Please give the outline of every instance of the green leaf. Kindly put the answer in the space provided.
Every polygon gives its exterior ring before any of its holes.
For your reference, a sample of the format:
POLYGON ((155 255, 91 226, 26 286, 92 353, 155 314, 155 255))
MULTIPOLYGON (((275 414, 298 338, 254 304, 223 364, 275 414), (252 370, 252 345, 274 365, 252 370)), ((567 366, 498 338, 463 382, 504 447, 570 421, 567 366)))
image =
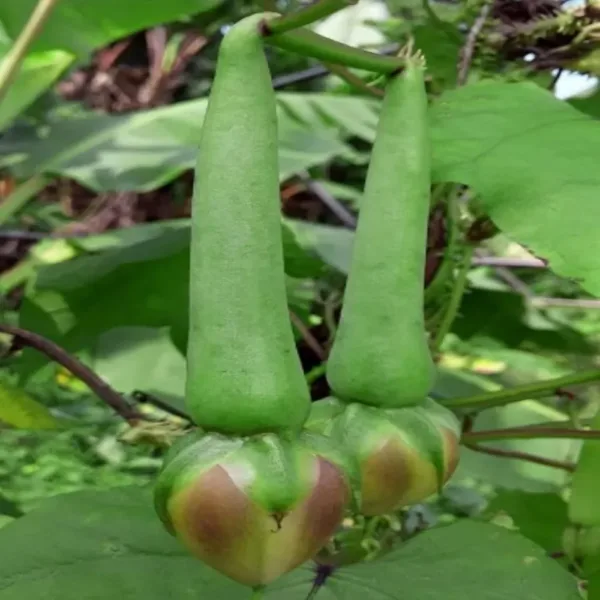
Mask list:
POLYGON ((549 552, 559 551, 562 547, 562 535, 565 528, 568 524, 567 509, 567 504, 559 495, 550 493, 528 493, 521 491, 501 490, 495 498, 491 501, 486 510, 486 514, 492 517, 499 513, 505 513, 509 515, 522 535, 528 538, 549 552))
MULTIPOLYGON (((129 0, 125 3, 120 0, 61 0, 54 8, 47 22, 31 48, 35 50, 50 50, 61 49, 81 57, 86 56, 93 50, 136 31, 210 10, 220 4, 220 0, 171 0, 167 2, 160 0, 129 0)), ((9 36, 14 39, 20 32, 37 3, 37 0, 4 0, 0 6, 0 20, 9 36)))
MULTIPOLYGON (((58 50, 28 54, 23 62, 17 75, 11 84, 6 95, 0 104, 0 132, 8 125, 41 94, 52 85, 74 60, 74 55, 58 50)), ((2 58, 2 52, 0 47, 0 61, 2 58)))
POLYGON ((569 104, 570 104, 579 110, 597 119, 600 119, 600 91, 596 91, 593 95, 583 98, 573 98, 569 100, 569 104))
POLYGON ((434 77, 437 85, 443 88, 451 88, 456 84, 458 55, 462 44, 462 38, 454 25, 442 22, 438 24, 429 19, 426 24, 416 26, 412 31, 416 45, 425 55, 427 63, 427 69, 434 77))
POLYGON ((491 338, 499 342, 506 348, 526 348, 530 350, 556 351, 565 353, 596 354, 596 348, 582 333, 567 325, 549 319, 540 311, 534 308, 530 308, 522 296, 512 292, 471 288, 463 298, 459 316, 454 322, 452 331, 463 340, 472 342, 486 338, 491 338))
MULTIPOLYGON (((187 309, 189 254, 189 230, 171 230, 159 237, 121 248, 117 247, 95 254, 40 268, 35 285, 24 300, 20 314, 21 325, 53 340, 70 352, 81 353, 81 357, 89 360, 98 337, 102 333, 118 327, 170 327, 174 335, 179 335, 178 342, 184 345, 187 328, 187 309)), ((21 374, 30 375, 48 363, 45 358, 26 349, 19 364, 21 374)))
MULTIPOLYGON (((189 221, 156 226, 148 225, 131 228, 122 232, 113 232, 73 242, 81 249, 94 252, 63 262, 39 267, 35 283, 30 286, 20 312, 20 325, 47 337, 93 364, 94 359, 99 360, 96 366, 122 393, 140 389, 166 399, 172 396, 176 405, 183 389, 180 380, 184 372, 176 353, 185 354, 187 343, 189 276, 189 221), (155 377, 148 377, 147 367, 156 360, 155 377)), ((286 270, 299 278, 317 277, 322 272, 323 262, 304 251, 297 241, 295 233, 283 222, 283 239, 286 270)), ((310 280, 288 278, 288 302, 299 317, 307 319, 315 292, 310 280)), ((50 363, 44 357, 26 348, 18 365, 22 377, 27 379, 50 363)))
MULTIPOLYGON (((0 529, 0 600, 108 600, 118 597, 128 600, 198 599, 225 600, 249 597, 249 590, 215 572, 187 554, 180 545, 163 530, 154 512, 149 491, 138 488, 123 488, 105 492, 80 492, 50 499, 35 511, 0 529)), ((424 600, 463 600, 470 597, 479 600, 578 600, 574 578, 544 554, 540 548, 518 534, 493 525, 465 521, 424 533, 379 560, 343 568, 335 572, 318 592, 318 597, 327 600, 424 600)), ((314 575, 313 569, 306 564, 266 589, 265 600, 305 600, 311 588, 314 575)))
MULTIPOLYGON (((90 113, 76 118, 72 116, 55 122, 40 138, 13 144, 4 150, 22 158, 13 170, 20 178, 42 173, 58 174, 72 178, 97 191, 141 191, 154 189, 172 180, 182 172, 194 166, 198 150, 198 141, 207 103, 206 98, 124 115, 99 115, 90 113)), ((347 124, 364 133, 354 112, 366 112, 365 104, 344 103, 345 98, 304 98, 301 94, 291 95, 292 103, 306 108, 301 120, 280 108, 279 139, 280 178, 284 180, 294 174, 325 162, 349 151, 339 139, 339 130, 347 124), (324 107, 335 113, 339 121, 335 126, 327 116, 319 112, 324 107)), ((368 125, 374 128, 376 119, 374 114, 368 125)), ((283 104, 290 104, 290 98, 284 95, 283 104)), ((221 165, 225 170, 231 166, 221 165)))
POLYGON ((46 407, 35 400, 27 393, 23 390, 3 382, 0 385, 0 421, 11 426, 21 429, 41 430, 54 429, 60 428, 59 422, 49 411, 46 407))
POLYGON ((298 244, 303 247, 306 251, 315 253, 327 264, 343 274, 348 274, 350 266, 352 247, 354 232, 346 228, 320 224, 304 221, 287 219, 286 223, 295 234, 298 244))
POLYGON ((138 327, 120 327, 103 333, 99 336, 94 353, 93 367, 97 374, 122 393, 129 394, 136 390, 140 390, 164 400, 181 410, 185 410, 184 403, 186 367, 184 355, 175 347, 167 327, 160 328, 138 327))
POLYGON ((248 594, 247 589, 227 579, 186 554, 182 547, 163 530, 154 512, 150 495, 138 488, 125 488, 107 492, 97 491, 76 493, 49 499, 38 509, 0 529, 0 552, 3 557, 0 566, 0 600, 108 600, 117 596, 127 600, 162 600, 170 596, 181 600, 245 598, 248 594))
POLYGON ((491 217, 505 233, 548 261, 555 272, 563 276, 577 279, 591 293, 600 294, 600 240, 591 224, 600 221, 600 204, 597 200, 597 191, 600 186, 600 174, 597 167, 597 158, 600 154, 600 124, 532 83, 517 83, 481 82, 444 93, 434 104, 431 114, 434 176, 436 181, 457 181, 472 186, 491 217))
POLYGON ((587 596, 587 600, 600 600, 600 569, 597 569, 588 579, 587 596))
POLYGON ((14 518, 18 518, 23 514, 18 505, 1 494, 0 495, 0 516, 14 518))
POLYGON ((352 566, 334 573, 318 597, 327 600, 361 600, 365 598, 397 600, 468 600, 575 600, 579 598, 575 579, 552 560, 537 546, 518 534, 496 526, 469 521, 462 521, 457 524, 428 531, 377 561, 352 566))

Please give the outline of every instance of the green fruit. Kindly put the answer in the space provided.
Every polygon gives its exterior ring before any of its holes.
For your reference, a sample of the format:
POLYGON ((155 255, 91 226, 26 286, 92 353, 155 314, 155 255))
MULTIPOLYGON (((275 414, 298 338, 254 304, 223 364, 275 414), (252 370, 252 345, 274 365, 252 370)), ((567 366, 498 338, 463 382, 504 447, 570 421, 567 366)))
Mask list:
POLYGON ((155 504, 158 514, 169 531, 177 536, 190 551, 208 564, 236 581, 251 586, 265 585, 311 558, 329 539, 341 522, 351 496, 350 478, 346 473, 346 460, 326 439, 314 434, 301 435, 298 439, 286 439, 274 434, 265 434, 244 439, 216 434, 193 434, 171 451, 159 476, 155 490, 155 504))
POLYGON ((193 203, 190 286, 190 322, 186 402, 193 421, 206 430, 238 435, 301 429, 310 407, 310 397, 295 347, 287 306, 281 234, 277 130, 275 96, 258 28, 265 15, 257 14, 240 21, 228 31, 220 48, 215 78, 202 131, 193 203))
POLYGON ((417 404, 427 395, 433 382, 434 368, 427 341, 424 319, 424 277, 427 230, 430 199, 430 154, 427 121, 427 101, 422 60, 418 57, 408 57, 404 71, 388 84, 377 131, 355 238, 351 267, 345 293, 339 328, 327 366, 327 378, 335 395, 345 402, 356 402, 384 408, 398 408, 417 404))
POLYGON ((454 472, 458 464, 460 428, 459 422, 451 412, 429 399, 424 404, 417 407, 383 410, 359 404, 349 404, 341 416, 337 417, 328 429, 332 440, 337 440, 347 453, 355 462, 360 479, 360 512, 366 515, 381 515, 420 502, 438 491, 454 472))

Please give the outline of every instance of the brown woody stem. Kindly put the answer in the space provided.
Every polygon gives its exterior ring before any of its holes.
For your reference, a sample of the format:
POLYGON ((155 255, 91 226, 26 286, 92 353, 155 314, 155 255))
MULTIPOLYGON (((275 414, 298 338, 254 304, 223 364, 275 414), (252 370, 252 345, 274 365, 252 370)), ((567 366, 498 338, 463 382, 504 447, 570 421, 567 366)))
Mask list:
POLYGON ((39 335, 24 329, 5 324, 0 324, 0 331, 12 336, 22 344, 32 348, 44 354, 52 360, 60 364, 70 372, 81 380, 101 399, 123 418, 133 425, 144 417, 130 406, 119 393, 110 386, 88 367, 53 342, 39 335))
POLYGON ((463 434, 462 439, 464 443, 471 443, 485 441, 513 439, 530 439, 547 438, 570 439, 600 440, 600 430, 588 430, 558 427, 554 427, 526 426, 527 427, 509 428, 468 432, 463 434))
POLYGON ((515 459, 551 467, 573 472, 575 468, 575 464, 551 459, 519 451, 515 451, 489 447, 470 443, 464 443, 465 447, 473 451, 494 456, 505 458, 515 459))

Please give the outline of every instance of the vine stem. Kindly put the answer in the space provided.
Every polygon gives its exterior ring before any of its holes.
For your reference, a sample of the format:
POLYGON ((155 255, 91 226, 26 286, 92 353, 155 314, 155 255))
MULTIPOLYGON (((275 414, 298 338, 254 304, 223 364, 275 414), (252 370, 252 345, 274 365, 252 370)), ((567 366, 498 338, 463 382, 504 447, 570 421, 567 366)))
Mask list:
POLYGON ((12 336, 23 345, 30 347, 44 354, 52 360, 60 364, 70 372, 81 380, 101 399, 132 426, 145 418, 129 405, 121 395, 103 380, 93 371, 59 346, 46 338, 27 330, 9 325, 0 323, 0 331, 12 336))
POLYGON ((40 32, 51 13, 53 9, 57 4, 59 0, 39 0, 25 25, 8 53, 0 64, 0 102, 5 97, 12 82, 17 74, 21 64, 29 48, 40 32))
POLYGON ((266 24, 266 28, 270 34, 275 35, 284 33, 311 24, 328 16, 342 9, 342 8, 356 4, 358 0, 321 0, 311 4, 302 10, 285 15, 271 20, 266 24))
POLYGON ((468 397, 443 400, 444 406, 454 409, 461 408, 470 408, 478 410, 501 406, 527 399, 538 398, 555 394, 563 388, 571 386, 600 380, 600 369, 586 371, 548 380, 476 395, 468 397))
POLYGON ((350 71, 345 67, 330 63, 325 64, 331 73, 335 74, 347 83, 355 87, 356 88, 376 97, 384 97, 385 91, 378 87, 369 85, 358 76, 350 71))
POLYGON ((473 451, 489 455, 525 461, 571 472, 575 471, 575 465, 571 463, 560 461, 523 452, 489 447, 471 443, 463 443, 465 447, 473 451))
POLYGON ((487 2, 482 7, 478 16, 472 26, 467 36, 465 44, 459 54, 459 62, 457 70, 457 86, 462 86, 466 84, 468 78, 471 65, 474 56, 476 43, 490 13, 492 8, 492 2, 487 2))
POLYGON ((320 35, 308 29, 299 29, 276 35, 272 35, 269 28, 270 20, 264 19, 262 27, 264 42, 291 52, 317 59, 325 63, 332 63, 379 73, 391 75, 400 71, 404 64, 404 59, 399 57, 387 56, 370 52, 344 44, 320 35))
POLYGON ((447 308, 441 323, 435 335, 432 349, 435 354, 439 350, 444 339, 451 329, 452 325, 458 314, 463 296, 467 285, 469 271, 474 250, 474 247, 469 246, 465 250, 464 256, 459 267, 459 272, 454 284, 447 308))
POLYGON ((572 428, 558 427, 523 426, 525 427, 508 428, 492 430, 470 431, 462 434, 461 441, 468 444, 484 441, 502 440, 511 439, 526 439, 549 438, 600 440, 600 430, 585 430, 572 428))

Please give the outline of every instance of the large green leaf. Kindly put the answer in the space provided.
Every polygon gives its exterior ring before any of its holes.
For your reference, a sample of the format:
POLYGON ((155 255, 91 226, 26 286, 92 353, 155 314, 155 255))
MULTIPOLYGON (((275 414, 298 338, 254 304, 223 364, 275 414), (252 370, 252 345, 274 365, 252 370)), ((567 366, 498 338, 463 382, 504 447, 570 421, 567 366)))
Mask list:
POLYGON ((0 422, 16 428, 23 429, 38 430, 57 429, 61 426, 58 421, 43 404, 41 404, 22 389, 9 384, 5 382, 0 382, 0 422))
MULTIPOLYGON (((25 177, 40 173, 61 174, 75 179, 97 191, 133 190, 137 191, 153 189, 173 179, 183 171, 194 166, 198 150, 198 141, 207 104, 206 98, 126 115, 106 115, 86 114, 77 118, 71 116, 55 123, 39 138, 18 143, 6 144, 3 152, 7 157, 18 156, 23 159, 14 169, 18 176, 25 177)), ((348 148, 339 139, 340 131, 346 135, 373 132, 376 124, 376 113, 364 102, 357 104, 348 98, 332 96, 281 94, 280 98, 279 121, 280 176, 281 180, 347 152, 348 148)), ((218 165, 224 170, 235 165, 218 165)))
POLYGON ((354 237, 354 232, 346 228, 327 225, 297 220, 288 220, 287 224, 296 236, 298 243, 306 250, 316 254, 327 264, 347 276, 350 268, 352 245, 354 237))
POLYGON ((529 307, 524 298, 512 291, 487 290, 479 288, 471 288, 462 300, 460 314, 454 323, 452 331, 462 339, 472 342, 486 338, 491 338, 507 348, 515 348, 542 349, 546 351, 556 351, 566 353, 595 354, 596 348, 582 333, 564 323, 558 323, 550 319, 537 309, 529 307))
POLYGON ((482 82, 444 93, 434 105, 432 112, 432 133, 434 177, 439 181, 456 181, 472 186, 492 218, 505 233, 547 260, 558 274, 579 280, 588 291, 600 295, 600 239, 593 224, 600 221, 600 204, 598 200, 600 173, 597 167, 597 158, 600 154, 600 124, 532 83, 482 82))
MULTIPOLYGON (((136 388, 166 396, 179 397, 182 391, 182 358, 175 353, 184 354, 187 342, 189 270, 189 221, 153 225, 142 225, 120 232, 112 232, 73 242, 81 249, 92 252, 68 261, 40 267, 35 282, 30 286, 20 312, 20 325, 45 336, 90 362, 98 360, 97 368, 122 392, 129 392, 136 388), (143 364, 154 364, 154 377, 149 378, 143 364), (159 373, 166 376, 160 380, 159 373)), ((285 271, 297 278, 316 278, 322 271, 323 263, 298 246, 294 232, 283 222, 285 271)), ((307 319, 313 297, 313 288, 302 283, 305 279, 288 279, 288 302, 299 317, 307 319)), ((19 365, 22 376, 29 377, 48 364, 45 358, 30 350, 25 350, 19 365)))
POLYGON ((596 91, 593 95, 585 98, 574 98, 569 100, 569 104, 570 104, 579 110, 597 119, 600 119, 600 91, 596 91))
POLYGON ((4 517, 8 517, 15 518, 22 516, 22 512, 16 503, 0 494, 0 516, 4 517))
POLYGON ((112 492, 83 492, 50 499, 39 509, 0 529, 0 599, 5 600, 59 600, 103 600, 118 597, 128 600, 146 600, 172 598, 195 600, 199 598, 243 598, 246 593, 243 587, 228 580, 184 554, 181 548, 162 528, 153 513, 150 496, 135 488, 127 488, 112 492))
POLYGON ((426 22, 413 28, 412 32, 417 46, 426 55, 428 72, 432 74, 438 88, 449 88, 455 85, 457 73, 456 65, 462 43, 462 37, 455 26, 444 22, 436 23, 429 17, 426 22))
MULTIPOLYGON (((72 54, 58 50, 32 53, 25 58, 17 75, 11 84, 7 93, 0 104, 0 132, 51 85, 66 69, 75 60, 72 54)), ((0 45, 0 62, 2 59, 2 49, 0 45)))
POLYGON ((327 600, 425 600, 522 600, 577 600, 579 596, 575 580, 533 543, 517 534, 496 526, 468 521, 462 521, 455 525, 433 530, 421 535, 379 561, 357 565, 341 570, 331 578, 319 598, 327 600))
MULTIPOLYGON (((32 46, 36 50, 51 50, 62 49, 79 56, 85 56, 95 49, 135 31, 209 10, 220 4, 220 0, 134 0, 124 2, 120 0, 62 0, 57 3, 43 29, 32 46)), ((16 38, 36 5, 38 0, 3 0, 0 6, 0 21, 10 37, 16 38)))
MULTIPOLYGON (((225 600, 249 597, 249 590, 227 579, 188 555, 162 528, 153 512, 150 494, 138 488, 125 488, 106 492, 81 492, 48 500, 41 508, 0 529, 0 600, 108 600, 117 597, 127 600, 161 600, 165 598, 225 600)), ((423 534, 378 561, 343 568, 333 574, 318 593, 318 598, 326 600, 462 600, 469 598, 480 600, 578 600, 575 580, 528 540, 513 532, 483 523, 463 522, 423 534)), ((266 600, 306 600, 315 576, 310 566, 303 566, 266 589, 266 600)))
POLYGON ((600 569, 592 574, 589 578, 588 583, 587 596, 587 600, 600 600, 600 569))
MULTIPOLYGON (((462 182, 473 186, 491 216, 505 233, 550 261, 551 267, 559 274, 580 280, 591 293, 600 293, 600 240, 590 225, 598 220, 600 208, 595 195, 599 182, 594 158, 600 153, 600 127, 594 120, 531 83, 482 82, 444 93, 432 106, 433 173, 436 179, 462 182)), ((147 190, 162 184, 193 165, 198 136, 205 108, 205 99, 123 116, 89 116, 61 121, 53 125, 45 138, 12 145, 13 158, 18 154, 26 158, 15 172, 23 176, 41 172, 58 173, 76 178, 96 190, 147 190)), ((356 136, 364 140, 373 140, 377 116, 377 103, 362 98, 298 93, 279 95, 281 178, 348 152, 337 136, 356 136)))
POLYGON ((104 332, 99 336, 94 352, 93 367, 97 374, 122 393, 129 394, 136 390, 142 390, 147 393, 165 400, 181 410, 185 409, 183 401, 185 386, 186 368, 184 355, 174 345, 168 327, 159 328, 141 327, 121 327, 104 332))
POLYGON ((528 493, 517 490, 501 490, 491 502, 486 511, 488 515, 493 516, 499 513, 505 513, 509 515, 520 532, 550 553, 558 551, 562 548, 562 535, 568 523, 567 510, 567 504, 559 495, 548 493, 528 493))

